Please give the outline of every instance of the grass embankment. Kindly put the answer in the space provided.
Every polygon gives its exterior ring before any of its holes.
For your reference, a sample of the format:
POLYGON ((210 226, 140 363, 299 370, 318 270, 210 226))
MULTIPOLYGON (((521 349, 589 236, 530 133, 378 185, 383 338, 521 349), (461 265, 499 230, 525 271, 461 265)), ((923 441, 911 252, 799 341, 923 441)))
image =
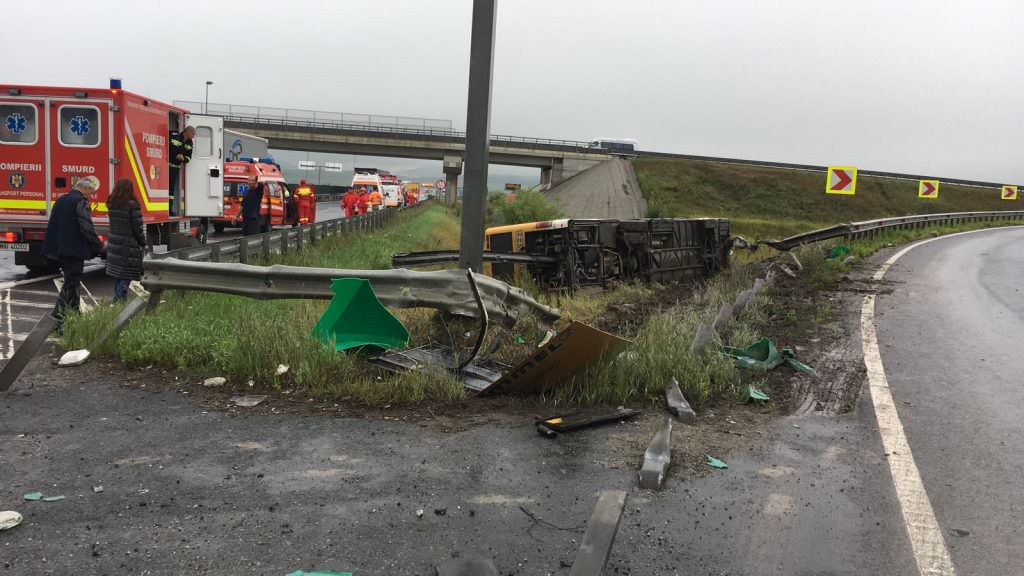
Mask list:
MULTIPOLYGON (((258 387, 299 388, 315 396, 347 397, 374 404, 392 401, 461 398, 462 386, 444 374, 410 373, 378 381, 357 356, 332 352, 308 337, 312 327, 327 307, 327 301, 299 300, 258 301, 242 297, 209 293, 171 293, 156 311, 136 319, 97 353, 112 355, 131 366, 155 365, 175 368, 198 377, 223 376, 235 384, 254 380, 258 387), (289 365, 289 372, 280 376, 275 373, 279 364, 289 365)), ((391 254, 402 251, 447 249, 458 245, 458 222, 444 206, 433 204, 399 214, 382 231, 345 233, 330 237, 303 252, 274 257, 273 262, 292 265, 363 269, 390 267, 391 254)), ((100 307, 100 311, 68 320, 63 341, 67 349, 87 347, 95 336, 117 314, 118 307, 100 307)), ((421 311, 396 311, 397 316, 414 319, 421 311)))
POLYGON ((855 196, 826 195, 824 173, 788 170, 680 159, 653 159, 639 158, 633 162, 651 216, 692 216, 725 217, 732 220, 734 233, 753 239, 778 238, 838 223, 901 215, 950 212, 1023 209, 1021 203, 999 199, 999 190, 941 184, 939 198, 934 200, 918 199, 918 182, 866 176, 859 176, 855 196))

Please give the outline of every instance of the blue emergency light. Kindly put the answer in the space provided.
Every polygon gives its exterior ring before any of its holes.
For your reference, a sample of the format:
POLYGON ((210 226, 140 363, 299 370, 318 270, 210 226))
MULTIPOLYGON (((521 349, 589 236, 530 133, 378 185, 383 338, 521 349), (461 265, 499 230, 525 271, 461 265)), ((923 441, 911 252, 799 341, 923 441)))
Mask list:
POLYGON ((110 78, 109 85, 110 89, 118 90, 122 89, 122 78, 110 78))

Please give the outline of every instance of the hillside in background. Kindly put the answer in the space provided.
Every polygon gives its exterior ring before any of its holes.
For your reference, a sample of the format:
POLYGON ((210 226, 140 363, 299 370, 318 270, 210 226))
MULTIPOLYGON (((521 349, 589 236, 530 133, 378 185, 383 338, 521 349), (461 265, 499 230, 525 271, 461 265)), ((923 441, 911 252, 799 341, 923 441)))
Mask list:
POLYGON ((732 219, 734 233, 753 239, 777 238, 837 223, 903 215, 948 212, 1000 210, 1024 210, 1024 200, 1008 201, 999 199, 999 190, 941 184, 938 200, 917 199, 918 182, 888 178, 859 176, 855 196, 825 195, 825 173, 679 159, 637 158, 633 164, 647 206, 648 216, 691 216, 726 217, 732 219))

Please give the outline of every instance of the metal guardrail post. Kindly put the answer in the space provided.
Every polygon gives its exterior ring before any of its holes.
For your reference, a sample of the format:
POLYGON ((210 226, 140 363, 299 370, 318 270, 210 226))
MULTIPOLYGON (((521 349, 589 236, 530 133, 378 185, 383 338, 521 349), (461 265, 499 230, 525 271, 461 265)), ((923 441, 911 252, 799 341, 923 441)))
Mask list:
MULTIPOLYGON (((310 234, 310 244, 316 244, 317 240, 317 228, 315 223, 309 226, 308 225, 310 234)), ((302 228, 302 226, 299 227, 302 228)))
POLYGON ((270 259, 271 251, 270 232, 266 232, 262 234, 261 242, 262 248, 262 258, 266 261, 270 259))
POLYGON ((248 237, 242 237, 239 242, 239 262, 243 264, 247 264, 249 260, 249 250, 248 237))
POLYGON ((221 248, 219 244, 212 244, 211 249, 210 258, 211 262, 219 263, 221 260, 221 248))
POLYGON ((302 252, 304 245, 303 231, 303 227, 299 226, 296 230, 297 234, 296 239, 296 251, 302 252))

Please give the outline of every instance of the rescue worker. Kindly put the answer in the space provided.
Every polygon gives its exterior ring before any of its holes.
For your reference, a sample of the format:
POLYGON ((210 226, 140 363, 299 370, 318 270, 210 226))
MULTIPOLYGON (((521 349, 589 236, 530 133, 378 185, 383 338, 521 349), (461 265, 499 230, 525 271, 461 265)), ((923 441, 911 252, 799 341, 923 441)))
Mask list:
POLYGON ((69 192, 60 196, 52 206, 43 244, 43 253, 48 257, 58 261, 63 277, 63 283, 52 315, 58 320, 57 331, 62 334, 64 319, 69 308, 77 312, 80 308, 79 288, 83 273, 84 261, 92 258, 105 250, 106 242, 100 239, 95 230, 91 216, 91 202, 100 185, 99 179, 94 176, 87 176, 78 180, 69 192))
POLYGON ((359 188, 359 195, 357 201, 357 206, 358 214, 361 215, 365 214, 367 211, 368 203, 368 199, 369 195, 364 187, 359 188))
POLYGON ((343 196, 342 201, 342 206, 345 212, 345 217, 349 218, 357 214, 357 207, 359 198, 359 194, 356 189, 350 187, 343 196))
POLYGON ((248 181, 248 186, 241 204, 241 214, 243 222, 242 227, 243 235, 252 235, 260 232, 261 210, 264 192, 264 184, 260 182, 257 174, 254 170, 249 176, 248 181))
POLYGON ((171 132, 169 137, 170 145, 169 178, 169 193, 171 201, 171 207, 170 214, 175 215, 180 215, 181 201, 181 196, 179 188, 182 168, 191 160, 193 140, 195 133, 195 127, 187 126, 181 133, 171 132))
POLYGON ((381 193, 378 189, 374 188, 369 194, 367 199, 367 203, 370 211, 374 211, 380 209, 383 203, 383 197, 381 193))

